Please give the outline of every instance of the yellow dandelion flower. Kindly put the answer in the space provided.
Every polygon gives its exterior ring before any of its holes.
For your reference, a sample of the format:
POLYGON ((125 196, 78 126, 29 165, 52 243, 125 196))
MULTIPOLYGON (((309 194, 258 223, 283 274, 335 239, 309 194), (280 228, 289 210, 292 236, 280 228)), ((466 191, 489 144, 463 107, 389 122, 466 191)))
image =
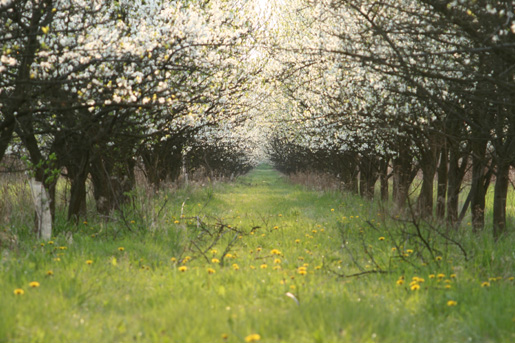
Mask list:
POLYGON ((383 236, 379 237, 379 241, 384 241, 385 239, 385 237, 381 237, 383 236))
POLYGON ((485 283, 484 281, 481 285, 481 287, 490 287, 490 282, 485 281, 485 283))
POLYGON ((173 257, 169 260, 174 263, 178 260, 174 257, 173 257))
POLYGON ((508 280, 510 281, 514 281, 515 279, 515 277, 511 276, 513 277, 509 277, 508 280))
POLYGON ((312 229, 312 233, 315 234, 318 232, 315 228, 313 231, 312 229))
POLYGON ((430 279, 434 279, 435 278, 435 274, 430 274, 429 277, 430 279))
POLYGON ((212 258, 211 262, 214 263, 220 263, 220 260, 216 258, 212 258))
POLYGON ((420 285, 418 284, 414 284, 411 286, 411 290, 414 291, 416 291, 420 289, 420 285))
POLYGON ((36 281, 32 281, 34 282, 30 282, 29 285, 30 287, 35 288, 40 287, 40 283, 36 281))
POLYGON ((413 250, 412 249, 408 249, 405 251, 409 254, 413 253, 413 250))
POLYGON ((249 267, 253 270, 257 269, 256 268, 256 267, 252 265, 249 267))
POLYGON ((249 343, 250 342, 256 342, 260 340, 261 338, 262 337, 258 334, 252 334, 245 337, 245 342, 249 343))
POLYGON ((45 243, 40 243, 40 246, 44 247, 45 245, 45 243))
POLYGON ((273 267, 273 270, 280 270, 281 268, 281 266, 279 265, 277 265, 273 267))
POLYGON ((400 279, 396 281, 396 284, 399 285, 403 285, 404 284, 404 280, 400 279))
POLYGON ((223 333, 221 336, 222 339, 227 340, 229 336, 227 333, 223 333))
POLYGON ((271 252, 272 255, 281 255, 281 252, 277 249, 272 249, 271 252))
POLYGON ((440 256, 438 256, 434 259, 437 261, 441 261, 442 259, 442 257, 440 256))
POLYGON ((275 259, 274 260, 274 264, 280 264, 281 263, 281 259, 277 258, 275 259))
POLYGON ((282 214, 278 214, 278 217, 282 217, 282 214))
POLYGON ((297 244, 299 244, 300 243, 300 239, 296 239, 295 242, 297 244))
POLYGON ((47 276, 53 276, 54 274, 55 273, 51 270, 48 270, 46 273, 47 276))
POLYGON ((398 249, 396 247, 392 247, 391 250, 393 252, 394 252, 398 249))
POLYGON ((86 264, 91 265, 93 262, 93 260, 86 260, 86 264))
POLYGON ((54 241, 49 241, 46 243, 50 245, 54 244, 54 241))
POLYGON ((55 260, 53 261, 57 261, 58 262, 62 260, 58 257, 53 259, 55 260))
POLYGON ((13 293, 16 295, 23 295, 25 293, 23 289, 19 288, 15 289, 13 293))
POLYGON ((131 224, 135 224, 135 220, 131 220, 130 223, 131 224))
POLYGON ((212 249, 210 252, 213 254, 211 255, 216 255, 218 251, 216 249, 212 249))
POLYGON ((296 288, 296 286, 295 285, 291 285, 289 286, 291 290, 295 290, 296 288))
POLYGON ((315 270, 319 270, 323 267, 320 265, 319 265, 315 267, 315 270))
POLYGON ((240 269, 238 264, 233 264, 232 267, 234 270, 239 270, 240 269))
POLYGON ((274 230, 278 230, 280 228, 278 226, 274 226, 273 228, 274 230))
POLYGON ((438 279, 443 279, 445 276, 445 274, 441 273, 437 275, 438 279))
POLYGON ((331 212, 334 212, 335 211, 334 208, 331 208, 331 212))
POLYGON ((447 306, 452 307, 452 306, 456 306, 457 305, 457 301, 453 300, 449 300, 447 303, 447 306))
POLYGON ((211 268, 208 268, 207 270, 208 274, 214 274, 216 272, 215 269, 211 268))
POLYGON ((456 274, 450 274, 450 278, 456 278, 456 274))
POLYGON ((258 253, 262 251, 262 249, 263 248, 259 247, 256 249, 256 253, 257 251, 258 253))
POLYGON ((267 264, 263 264, 261 265, 260 266, 261 269, 266 269, 268 267, 267 264))
POLYGON ((224 256, 227 258, 234 258, 234 255, 230 253, 228 253, 224 256))
POLYGON ((308 272, 304 269, 300 269, 299 267, 298 272, 298 274, 302 275, 306 275, 307 273, 308 272))
POLYGON ((186 266, 181 266, 177 269, 181 272, 183 272, 187 271, 188 267, 186 266))
POLYGON ((450 289, 453 287, 449 284, 447 284, 443 287, 445 287, 445 289, 450 289))
POLYGON ((126 249, 123 247, 118 247, 119 252, 120 251, 124 251, 126 249))

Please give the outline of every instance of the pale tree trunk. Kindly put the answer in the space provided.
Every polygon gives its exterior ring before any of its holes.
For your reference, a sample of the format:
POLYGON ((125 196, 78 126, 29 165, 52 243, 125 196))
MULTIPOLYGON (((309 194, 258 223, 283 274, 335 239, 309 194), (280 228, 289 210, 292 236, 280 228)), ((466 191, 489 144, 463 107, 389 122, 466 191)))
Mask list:
POLYGON ((33 177, 29 181, 32 196, 35 207, 36 213, 36 227, 37 233, 39 238, 46 240, 50 240, 52 233, 52 216, 50 206, 50 198, 42 182, 36 181, 33 177))

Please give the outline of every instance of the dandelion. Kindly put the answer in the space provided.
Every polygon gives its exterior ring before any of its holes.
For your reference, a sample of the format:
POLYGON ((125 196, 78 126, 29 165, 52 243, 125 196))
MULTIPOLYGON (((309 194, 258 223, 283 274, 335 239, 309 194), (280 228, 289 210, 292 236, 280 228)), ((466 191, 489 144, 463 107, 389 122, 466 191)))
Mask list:
POLYGON ((381 237, 383 236, 379 237, 379 241, 384 241, 385 239, 385 237, 381 237))
POLYGON ((294 285, 290 285, 290 289, 293 290, 297 289, 296 288, 296 286, 294 285))
POLYGON ((456 274, 450 274, 450 278, 456 278, 456 274))
POLYGON ((249 343, 250 342, 256 342, 260 340, 261 338, 262 337, 258 334, 252 334, 245 337, 245 342, 249 343))
POLYGON ((430 279, 434 279, 435 278, 435 274, 430 274, 429 277, 430 279))
POLYGON ((40 246, 44 247, 45 245, 45 243, 40 243, 40 246))
POLYGON ((418 284, 413 284, 412 286, 411 284, 411 289, 412 291, 416 291, 420 289, 420 285, 418 284))
POLYGON ((218 251, 216 249, 212 249, 210 252, 213 254, 211 255, 216 255, 218 251))
POLYGON ((274 264, 280 264, 281 263, 281 259, 277 258, 275 259, 274 260, 274 264))
POLYGON ((403 285, 404 284, 404 280, 402 279, 400 279, 396 281, 396 284, 399 285, 403 285))
POLYGON ((279 265, 277 265, 273 267, 273 270, 280 270, 281 268, 281 266, 279 265))
POLYGON ((54 244, 54 241, 49 241, 46 243, 50 245, 54 244))
POLYGON ((256 253, 257 251, 258 253, 262 251, 262 249, 263 248, 259 247, 256 249, 256 253))
POLYGON ((228 253, 224 256, 227 258, 235 258, 235 256, 233 254, 229 253, 228 253))
POLYGON ((435 260, 437 261, 441 261, 442 259, 442 257, 440 256, 436 256, 435 260))
POLYGON ((271 252, 272 255, 281 255, 281 252, 277 249, 272 249, 271 252))
POLYGON ((514 281, 515 279, 515 277, 511 276, 513 277, 509 277, 508 280, 510 281, 514 281))
POLYGON ((55 273, 51 270, 48 270, 46 273, 47 276, 53 276, 54 274, 55 273))
POLYGON ((53 259, 55 260, 53 261, 57 261, 58 262, 62 260, 58 257, 53 259))
POLYGON ((208 268, 207 270, 208 274, 214 274, 216 272, 215 269, 211 268, 208 268))
POLYGON ((23 289, 19 288, 15 289, 13 293, 16 295, 23 295, 25 293, 23 289))
POLYGON ((317 230, 313 229, 315 230, 312 230, 312 233, 315 234, 317 233, 317 230))
POLYGON ((220 260, 216 258, 212 258, 211 262, 217 264, 215 263, 220 263, 220 260))
POLYGON ((227 340, 229 336, 228 335, 227 333, 223 333, 221 336, 222 339, 227 340))
POLYGON ((307 270, 305 269, 299 268, 298 270, 298 274, 302 275, 306 275, 307 274, 307 270))
POLYGON ((266 269, 268 267, 267 264, 263 264, 261 265, 260 266, 261 269, 266 269))
POLYGON ((441 273, 437 275, 438 279, 440 279, 440 280, 444 278, 445 276, 445 274, 441 273))
POLYGON ((278 217, 282 217, 282 214, 278 214, 278 217))
POLYGON ((490 287, 490 282, 485 281, 485 283, 484 281, 481 285, 481 287, 490 287))
POLYGON ((83 221, 83 224, 86 225, 89 223, 87 221, 83 221))
POLYGON ((331 212, 334 212, 335 211, 334 208, 331 208, 331 212))
POLYGON ((296 239, 295 242, 297 244, 299 244, 300 243, 300 239, 296 239))
POLYGON ((278 230, 280 228, 278 226, 274 226, 273 228, 274 230, 278 230))
POLYGON ((457 301, 451 300, 450 299, 447 303, 447 306, 452 307, 457 305, 457 301))
POLYGON ((233 270, 239 270, 240 268, 238 264, 233 264, 232 266, 233 270))
POLYGON ((93 260, 86 260, 86 264, 91 265, 93 262, 93 260))
POLYGON ((394 252, 398 249, 396 247, 392 247, 391 250, 393 252, 394 252))
POLYGON ((30 282, 29 285, 31 288, 35 288, 40 287, 40 283, 36 281, 32 281, 34 282, 30 282))
POLYGON ((118 247, 119 252, 120 251, 124 251, 125 250, 124 247, 118 247))
POLYGON ((174 263, 178 260, 174 257, 173 257, 169 260, 174 263))
POLYGON ((445 287, 445 289, 451 289, 452 287, 450 284, 446 284, 445 287))
POLYGON ((408 249, 405 251, 409 254, 413 253, 413 250, 412 249, 408 249))
POLYGON ((130 223, 131 224, 135 224, 135 220, 131 220, 130 223))
POLYGON ((323 267, 320 265, 319 265, 315 267, 315 270, 319 270, 323 267))
POLYGON ((186 266, 181 266, 177 269, 181 272, 183 272, 187 271, 188 267, 186 266))

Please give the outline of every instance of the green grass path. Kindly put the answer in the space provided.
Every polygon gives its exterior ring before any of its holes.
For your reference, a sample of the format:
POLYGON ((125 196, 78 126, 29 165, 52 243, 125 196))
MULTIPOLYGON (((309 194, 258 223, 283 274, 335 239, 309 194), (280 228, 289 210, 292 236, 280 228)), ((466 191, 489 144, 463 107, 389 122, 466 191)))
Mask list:
POLYGON ((122 223, 89 222, 72 229, 73 243, 60 234, 52 243, 31 242, 15 251, 3 250, 0 265, 0 342, 20 343, 39 342, 351 342, 515 342, 515 303, 513 259, 509 242, 494 259, 492 245, 486 239, 477 258, 467 261, 447 247, 438 260, 428 262, 421 247, 407 240, 401 247, 389 225, 384 223, 376 205, 351 196, 312 191, 290 184, 277 172, 266 166, 261 166, 230 184, 180 190, 174 193, 162 192, 150 209, 134 211, 129 222, 131 230, 124 229, 122 223), (372 273, 357 277, 341 277, 378 268, 389 273, 372 273), (120 231, 114 240, 111 232, 120 231), (406 257, 400 259, 399 248, 406 257))

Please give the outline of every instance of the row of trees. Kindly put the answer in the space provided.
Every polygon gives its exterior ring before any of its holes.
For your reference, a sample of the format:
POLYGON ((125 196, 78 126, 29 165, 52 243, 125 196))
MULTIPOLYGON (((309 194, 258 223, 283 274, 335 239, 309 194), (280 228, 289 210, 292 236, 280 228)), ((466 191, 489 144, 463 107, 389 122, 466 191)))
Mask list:
POLYGON ((291 0, 282 9, 277 31, 288 32, 279 38, 275 56, 282 67, 279 77, 282 99, 275 104, 276 110, 288 114, 272 134, 270 147, 272 159, 278 167, 288 172, 306 169, 324 170, 339 176, 351 190, 359 190, 364 196, 373 197, 376 181, 381 180, 381 195, 387 197, 388 178, 393 178, 394 201, 399 206, 404 206, 416 175, 421 172, 422 182, 416 206, 422 217, 435 215, 453 225, 457 225, 469 207, 475 229, 484 228, 485 196, 491 180, 495 180, 493 218, 493 235, 498 238, 506 229, 507 192, 510 186, 509 169, 515 165, 515 15, 512 1, 383 0, 379 1, 310 0, 291 0), (471 176, 470 190, 460 213, 458 201, 467 171, 471 176))
POLYGON ((35 179, 43 183, 50 197, 50 208, 54 211, 55 187, 59 176, 64 175, 71 183, 68 211, 68 219, 78 219, 85 212, 86 180, 92 181, 98 212, 107 213, 118 207, 125 193, 134 186, 134 169, 137 163, 143 163, 149 180, 157 186, 163 179, 176 178, 185 156, 190 169, 202 165, 215 173, 242 172, 256 162, 250 147, 232 138, 231 129, 225 122, 245 123, 250 105, 246 94, 256 85, 261 61, 251 58, 260 30, 252 1, 201 1, 131 0, 107 1, 57 0, 7 0, 0 2, 0 142, 0 160, 7 154, 25 156, 35 179), (207 141, 206 136, 217 136, 216 144, 207 141))

